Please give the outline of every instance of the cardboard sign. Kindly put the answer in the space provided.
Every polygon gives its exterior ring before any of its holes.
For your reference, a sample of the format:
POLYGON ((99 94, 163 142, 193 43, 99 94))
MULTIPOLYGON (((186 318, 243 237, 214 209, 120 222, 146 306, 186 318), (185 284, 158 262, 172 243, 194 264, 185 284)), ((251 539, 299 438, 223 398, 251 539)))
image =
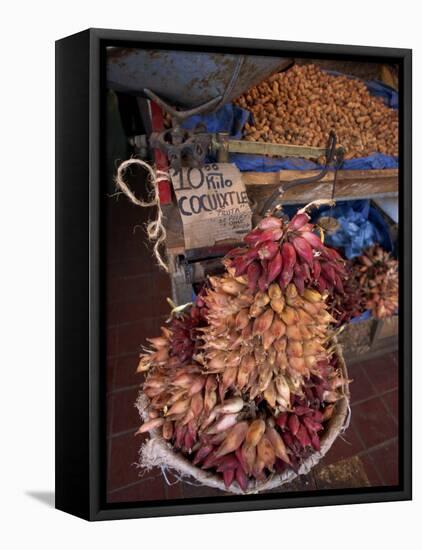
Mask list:
POLYGON ((206 247, 228 239, 239 241, 251 230, 251 213, 244 183, 242 182, 241 173, 234 164, 224 163, 205 164, 202 168, 184 168, 177 174, 171 175, 179 210, 183 224, 185 245, 186 249, 190 249, 206 247))

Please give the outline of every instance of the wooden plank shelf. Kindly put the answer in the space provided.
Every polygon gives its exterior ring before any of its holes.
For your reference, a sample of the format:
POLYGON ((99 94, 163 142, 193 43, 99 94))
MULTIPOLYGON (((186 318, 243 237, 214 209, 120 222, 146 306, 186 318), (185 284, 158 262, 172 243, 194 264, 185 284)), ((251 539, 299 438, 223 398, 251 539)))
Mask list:
MULTIPOLYGON (((347 200, 395 196, 398 192, 398 169, 388 169, 384 170, 338 170, 334 200, 347 200)), ((315 175, 315 171, 284 170, 279 172, 270 173, 254 172, 246 172, 242 174, 250 198, 260 205, 276 187, 286 182, 315 175)), ((334 173, 330 172, 318 182, 311 184, 302 184, 287 190, 283 195, 283 204, 290 204, 305 203, 312 200, 330 198, 332 194, 334 173)))
MULTIPOLYGON (((347 200, 396 196, 398 192, 398 169, 389 169, 387 170, 342 170, 338 172, 336 185, 335 200, 347 200)), ((289 182, 296 179, 309 177, 315 175, 315 171, 283 170, 285 171, 263 173, 259 172, 244 172, 242 176, 246 186, 247 194, 258 210, 264 201, 275 188, 284 182, 289 182)), ((286 191, 283 195, 283 205, 306 203, 318 199, 331 198, 332 194, 333 174, 332 171, 316 183, 299 185, 286 191)), ((163 209, 167 234, 166 245, 168 254, 175 256, 185 254, 182 222, 177 208, 173 205, 166 205, 163 209)), ((233 242, 225 241, 216 243, 215 247, 223 248, 236 244, 233 242)))

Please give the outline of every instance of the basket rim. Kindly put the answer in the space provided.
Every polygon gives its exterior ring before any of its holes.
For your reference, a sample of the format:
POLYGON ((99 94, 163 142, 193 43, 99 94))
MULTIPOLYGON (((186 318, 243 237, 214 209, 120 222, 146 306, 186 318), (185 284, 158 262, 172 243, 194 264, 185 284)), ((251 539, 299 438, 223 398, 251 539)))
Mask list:
MULTIPOLYGON (((182 454, 174 450, 170 444, 155 430, 151 430, 149 439, 141 447, 139 452, 140 458, 138 466, 147 469, 156 466, 161 468, 166 481, 165 471, 173 471, 180 475, 182 479, 190 477, 206 486, 219 489, 226 493, 243 494, 255 494, 282 486, 292 481, 300 475, 307 474, 327 453, 338 436, 346 430, 349 424, 351 412, 350 405, 350 393, 347 368, 342 351, 342 347, 334 337, 335 351, 344 380, 343 391, 343 397, 337 401, 333 414, 321 439, 321 449, 312 453, 301 465, 296 473, 291 468, 280 474, 273 474, 263 482, 251 481, 247 491, 242 491, 235 480, 228 489, 221 478, 194 465, 182 454)), ((141 389, 135 404, 143 421, 149 418, 146 410, 148 399, 141 389)))

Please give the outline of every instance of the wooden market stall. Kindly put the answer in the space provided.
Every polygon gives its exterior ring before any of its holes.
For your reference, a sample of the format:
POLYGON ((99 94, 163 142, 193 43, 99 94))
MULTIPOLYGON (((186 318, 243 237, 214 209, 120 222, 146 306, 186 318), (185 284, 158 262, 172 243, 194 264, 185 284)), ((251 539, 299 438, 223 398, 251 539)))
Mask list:
MULTIPOLYGON (((185 140, 197 166, 196 152, 190 142, 197 137, 193 132, 182 135, 180 124, 190 116, 203 112, 214 111, 240 95, 275 71, 283 71, 292 66, 294 59, 269 58, 263 63, 261 58, 250 56, 226 56, 220 74, 221 85, 208 79, 211 61, 215 64, 215 58, 202 62, 195 60, 195 75, 183 58, 171 53, 125 52, 117 48, 110 52, 109 79, 113 87, 121 92, 135 93, 140 112, 146 113, 145 131, 150 133, 149 141, 152 146, 152 158, 158 170, 167 171, 175 160, 174 152, 166 141, 176 139, 173 144, 185 140), (149 90, 136 90, 133 83, 141 79, 146 66, 151 62, 156 63, 158 70, 149 90), (171 91, 166 84, 170 74, 174 76, 171 91), (148 96, 140 100, 139 95, 148 96)), ((191 301, 193 286, 205 280, 207 276, 221 270, 220 259, 228 250, 239 243, 240 239, 233 238, 217 240, 210 245, 196 248, 186 247, 186 232, 171 183, 160 181, 159 186, 162 212, 166 233, 165 249, 170 271, 174 303, 181 304, 191 301)), ((329 171, 317 181, 288 187, 282 194, 282 205, 300 205, 318 199, 348 200, 398 198, 399 173, 397 168, 345 170, 340 168, 337 172, 329 171)), ((357 351, 366 355, 397 347, 397 318, 385 322, 372 319, 347 327, 342 336, 346 353, 353 357, 357 351)), ((282 186, 296 180, 315 176, 315 170, 289 170, 269 172, 243 171, 241 176, 252 211, 252 222, 258 221, 262 208, 269 196, 282 186)), ((397 83, 395 67, 366 63, 297 60, 298 64, 319 63, 324 70, 342 71, 354 78, 379 79, 394 87, 397 83)), ((237 141, 236 150, 248 149, 251 141, 237 141)), ((179 150, 178 168, 186 163, 179 150)), ((204 150, 214 142, 205 136, 204 150)), ((205 161, 205 151, 201 151, 200 163, 205 161)), ((394 233, 394 221, 387 219, 394 233)))

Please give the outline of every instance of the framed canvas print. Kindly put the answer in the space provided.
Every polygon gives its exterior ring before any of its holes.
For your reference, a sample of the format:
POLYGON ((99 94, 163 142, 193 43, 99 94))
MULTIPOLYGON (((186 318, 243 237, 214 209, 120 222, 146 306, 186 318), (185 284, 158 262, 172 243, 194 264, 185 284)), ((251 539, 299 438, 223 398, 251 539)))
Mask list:
POLYGON ((56 304, 56 508, 92 520, 402 500, 411 499, 411 50, 91 29, 56 42, 56 304))

